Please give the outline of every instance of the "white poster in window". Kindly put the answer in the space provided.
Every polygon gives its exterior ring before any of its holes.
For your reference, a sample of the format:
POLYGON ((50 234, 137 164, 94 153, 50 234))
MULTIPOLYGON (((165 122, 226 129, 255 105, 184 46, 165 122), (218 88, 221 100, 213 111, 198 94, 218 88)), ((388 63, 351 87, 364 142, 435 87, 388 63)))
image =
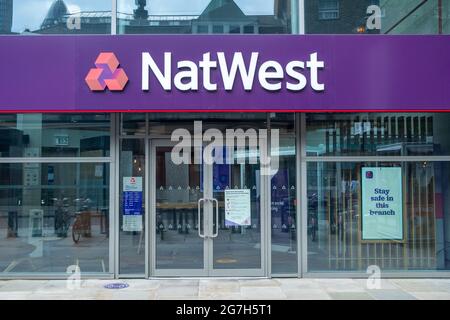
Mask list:
POLYGON ((366 167, 362 169, 362 182, 361 186, 362 200, 362 240, 403 240, 403 210, 402 187, 402 169, 397 167, 384 168, 376 167, 366 167))
POLYGON ((142 205, 143 201, 142 182, 142 177, 124 177, 123 180, 123 231, 142 231, 142 214, 143 210, 142 205))
POLYGON ((225 226, 229 227, 234 226, 247 226, 251 225, 251 208, 250 193, 250 189, 230 189, 225 191, 225 226))

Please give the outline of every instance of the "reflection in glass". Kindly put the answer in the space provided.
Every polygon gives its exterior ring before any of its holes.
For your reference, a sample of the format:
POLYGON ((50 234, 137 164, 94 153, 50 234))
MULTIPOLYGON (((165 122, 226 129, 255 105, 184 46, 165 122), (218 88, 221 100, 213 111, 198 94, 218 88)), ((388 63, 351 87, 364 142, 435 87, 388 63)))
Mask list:
POLYGON ((412 156, 435 155, 450 155, 450 142, 447 138, 450 133, 450 114, 442 113, 438 114, 424 113, 362 113, 336 114, 307 114, 307 156, 412 156))
POLYGON ((42 0, 0 0, 0 33, 25 34, 23 35, 36 34, 111 34, 111 0, 54 0, 50 1, 42 0), (2 20, 6 17, 12 17, 12 23, 3 25, 2 20))
MULTIPOLYGON (((260 175, 260 168, 259 164, 254 164, 245 163, 241 164, 213 164, 213 198, 217 200, 219 208, 218 217, 219 221, 214 220, 213 225, 214 231, 217 231, 217 236, 213 240, 213 267, 216 269, 261 269, 261 213, 260 202, 261 198, 260 175), (244 225, 236 225, 230 222, 226 223, 225 208, 225 195, 226 189, 234 189, 247 190, 250 194, 250 220, 244 225), (219 223, 217 230, 216 223, 219 223)), ((246 149, 246 155, 240 155, 247 158, 249 151, 246 149)))
POLYGON ((305 0, 305 28, 307 34, 450 34, 450 2, 441 0, 431 0, 425 1, 409 0, 305 0))
POLYGON ((258 128, 266 128, 267 113, 242 113, 238 112, 234 113, 216 113, 204 112, 202 113, 149 113, 149 133, 156 135, 171 135, 173 131, 179 128, 184 128, 193 133, 194 125, 194 121, 202 121, 202 127, 203 131, 207 130, 210 128, 215 128, 223 130, 227 129, 240 128, 245 129, 253 127, 258 128))
POLYGON ((121 135, 145 135, 146 133, 146 114, 142 113, 122 113, 121 116, 121 135))
POLYGON ((119 34, 203 34, 207 33, 214 34, 237 34, 241 33, 262 34, 286 34, 291 33, 291 1, 281 0, 266 0, 262 1, 246 0, 202 0, 193 2, 181 0, 154 0, 150 1, 142 0, 135 1, 129 0, 118 0, 118 12, 117 21, 119 34))
POLYGON ((13 8, 13 0, 0 0, 0 34, 7 34, 11 33, 12 28, 13 8))
POLYGON ((203 239, 199 236, 199 232, 204 234, 203 221, 199 221, 198 208, 198 202, 203 194, 201 182, 201 166, 194 164, 174 164, 171 158, 172 147, 157 147, 155 156, 156 162, 156 179, 153 183, 156 191, 156 269, 200 269, 204 268, 203 239))
POLYGON ((78 266, 82 272, 109 272, 109 163, 24 163, 22 164, 0 164, 0 273, 32 272, 37 273, 54 272, 65 273, 68 266, 78 266))
POLYGON ((110 114, 53 114, 6 114, 0 115, 0 157, 105 157, 109 156, 110 150, 110 114))
POLYGON ((280 139, 278 148, 272 147, 271 155, 279 158, 278 172, 271 179, 271 227, 272 249, 271 247, 272 271, 273 274, 293 274, 297 273, 297 218, 296 212, 297 208, 297 203, 296 196, 297 192, 296 179, 296 144, 294 114, 285 114, 277 113, 276 116, 271 117, 271 128, 279 130, 280 139))
POLYGON ((123 177, 142 177, 142 206, 141 210, 142 218, 142 226, 145 226, 145 199, 146 195, 145 188, 145 148, 144 139, 123 139, 121 144, 120 161, 119 190, 120 216, 119 245, 120 249, 119 258, 119 262, 120 274, 144 274, 145 270, 145 227, 140 231, 123 231, 123 223, 124 210, 123 203, 124 190, 123 177))
POLYGON ((450 192, 449 185, 450 177, 449 164, 441 162, 365 163, 334 163, 310 162, 308 166, 307 188, 308 202, 308 271, 365 271, 368 266, 377 265, 383 270, 448 270, 450 266, 450 240, 449 235, 450 209, 450 192), (403 174, 403 228, 405 232, 405 241, 381 241, 361 242, 361 223, 360 219, 362 202, 361 187, 361 167, 401 167, 403 174))

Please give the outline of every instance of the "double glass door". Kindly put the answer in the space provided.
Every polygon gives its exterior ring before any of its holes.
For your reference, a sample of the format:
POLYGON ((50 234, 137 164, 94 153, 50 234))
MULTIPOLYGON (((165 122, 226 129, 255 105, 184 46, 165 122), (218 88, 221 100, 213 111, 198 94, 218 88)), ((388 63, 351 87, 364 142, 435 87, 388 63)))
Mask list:
MULTIPOLYGON (((150 236, 151 244, 150 248, 151 274, 155 276, 263 276, 265 267, 264 242, 265 219, 263 202, 265 191, 258 158, 257 163, 248 161, 249 152, 233 153, 234 160, 240 157, 240 161, 229 162, 222 164, 195 161, 194 149, 188 156, 184 155, 186 161, 182 163, 173 160, 174 143, 169 140, 151 140, 151 166, 152 170, 150 180, 151 229, 150 236)), ((223 153, 232 152, 225 147, 223 153)))

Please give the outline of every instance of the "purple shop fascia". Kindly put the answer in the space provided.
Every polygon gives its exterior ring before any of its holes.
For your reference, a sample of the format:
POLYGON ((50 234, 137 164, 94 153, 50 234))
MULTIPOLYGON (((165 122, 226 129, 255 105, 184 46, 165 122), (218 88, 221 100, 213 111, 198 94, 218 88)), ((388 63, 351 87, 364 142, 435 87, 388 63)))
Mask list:
POLYGON ((256 112, 448 112, 450 108, 450 40, 449 36, 422 36, 284 35, 208 36, 204 35, 140 35, 136 36, 41 36, 37 37, 7 36, 0 37, 0 51, 0 113, 41 112, 218 112, 223 111, 256 112), (91 70, 91 79, 99 83, 95 91, 85 81, 91 70), (101 53, 112 53, 116 59, 107 56, 100 59, 101 53))

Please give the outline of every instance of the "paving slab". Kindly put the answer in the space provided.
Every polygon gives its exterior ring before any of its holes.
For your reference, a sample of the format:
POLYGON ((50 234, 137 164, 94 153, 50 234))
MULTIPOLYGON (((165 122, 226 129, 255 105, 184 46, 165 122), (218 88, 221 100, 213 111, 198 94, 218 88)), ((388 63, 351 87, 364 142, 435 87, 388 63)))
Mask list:
POLYGON ((322 289, 322 286, 317 282, 311 279, 276 279, 282 289, 288 289, 307 290, 322 289))
POLYGON ((312 300, 345 299, 355 300, 360 299, 394 300, 429 299, 450 300, 450 279, 381 279, 381 289, 368 289, 366 279, 300 279, 166 279, 156 280, 152 279, 108 280, 81 280, 79 288, 67 287, 67 280, 6 280, 0 281, 0 300, 18 300, 22 299, 43 300, 101 300, 150 299, 193 300, 219 300, 254 299, 258 300, 279 299, 312 300), (127 283, 129 287, 122 289, 108 289, 103 287, 110 283, 127 283))
POLYGON ((375 290, 368 290, 369 295, 371 295, 374 299, 379 300, 416 300, 416 297, 402 290, 390 290, 379 289, 375 290))
POLYGON ((391 281, 394 283, 402 289, 406 291, 415 292, 444 292, 445 290, 436 284, 437 283, 433 281, 429 281, 422 279, 397 279, 391 281))
POLYGON ((425 292, 421 291, 423 292, 411 292, 410 294, 420 300, 450 300, 450 293, 444 292, 425 292))
POLYGON ((17 292, 24 291, 34 291, 38 289, 43 287, 48 284, 48 281, 34 280, 8 280, 4 285, 0 287, 0 292, 4 292, 17 291, 17 292))
POLYGON ((199 290, 198 286, 180 286, 172 285, 170 286, 162 286, 156 290, 156 298, 171 298, 176 299, 176 297, 184 297, 189 298, 194 297, 198 297, 198 294, 199 290))
POLYGON ((328 292, 328 295, 334 300, 374 300, 374 298, 366 292, 328 292))
POLYGON ((287 299, 287 297, 285 293, 281 290, 281 288, 273 286, 269 287, 255 287, 254 285, 248 286, 244 285, 246 286, 241 286, 241 294, 244 300, 245 299, 250 299, 261 300, 272 299, 276 300, 281 299, 287 299))
POLYGON ((278 287, 281 285, 280 284, 277 280, 273 279, 251 279, 249 280, 239 280, 239 284, 241 285, 245 285, 247 287, 253 286, 258 287, 278 287))
POLYGON ((286 295, 287 299, 292 300, 331 300, 331 298, 329 294, 324 290, 320 289, 304 289, 300 290, 290 289, 283 290, 284 294, 286 295))

